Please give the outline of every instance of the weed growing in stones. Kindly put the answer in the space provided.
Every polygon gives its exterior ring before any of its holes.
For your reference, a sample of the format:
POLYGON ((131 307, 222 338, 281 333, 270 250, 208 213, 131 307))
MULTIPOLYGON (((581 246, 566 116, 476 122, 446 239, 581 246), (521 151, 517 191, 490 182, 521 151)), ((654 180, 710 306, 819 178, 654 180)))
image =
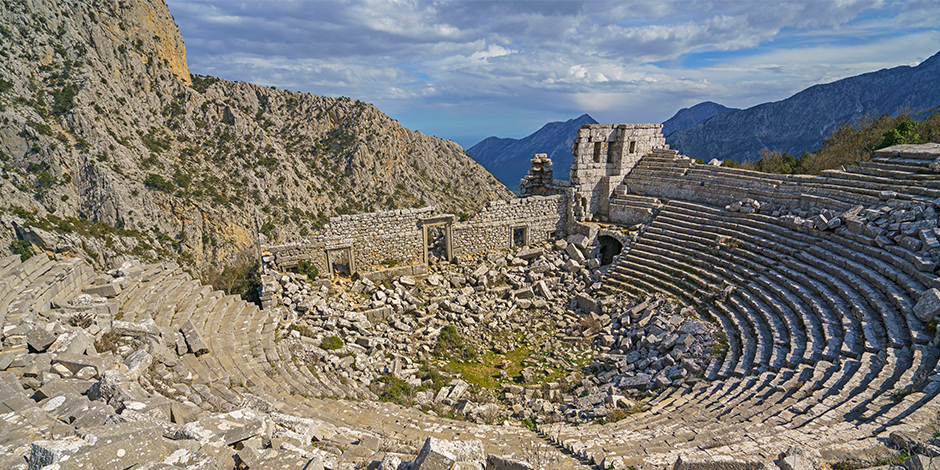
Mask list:
POLYGON ((344 343, 342 339, 337 336, 331 336, 324 339, 323 340, 320 346, 322 349, 329 350, 337 350, 343 347, 344 343))

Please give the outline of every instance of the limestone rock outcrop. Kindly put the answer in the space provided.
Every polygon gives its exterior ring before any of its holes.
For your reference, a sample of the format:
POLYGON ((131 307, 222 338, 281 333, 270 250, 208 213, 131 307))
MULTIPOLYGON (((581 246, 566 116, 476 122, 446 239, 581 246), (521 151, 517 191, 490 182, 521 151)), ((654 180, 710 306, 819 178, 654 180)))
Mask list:
POLYGON ((330 98, 189 74, 183 40, 164 2, 139 0, 97 4, 47 1, 6 3, 0 6, 0 50, 5 58, 0 63, 0 181, 4 198, 0 205, 0 254, 9 254, 13 237, 32 243, 33 251, 80 255, 98 267, 110 267, 132 257, 154 260, 171 257, 187 265, 203 267, 231 259, 255 240, 258 229, 272 242, 300 239, 308 229, 323 226, 332 215, 432 205, 454 213, 474 212, 489 200, 509 198, 512 194, 455 143, 408 130, 370 104, 347 98, 330 98))

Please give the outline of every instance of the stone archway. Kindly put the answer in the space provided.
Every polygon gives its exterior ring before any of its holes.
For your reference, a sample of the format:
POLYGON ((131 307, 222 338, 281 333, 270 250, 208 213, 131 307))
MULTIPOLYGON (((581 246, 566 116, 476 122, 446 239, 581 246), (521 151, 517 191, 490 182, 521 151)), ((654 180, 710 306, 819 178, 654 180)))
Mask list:
POLYGON ((623 244, 615 238, 607 235, 598 235, 598 241, 600 245, 601 265, 608 265, 612 263, 614 259, 614 257, 621 253, 623 249, 623 244))

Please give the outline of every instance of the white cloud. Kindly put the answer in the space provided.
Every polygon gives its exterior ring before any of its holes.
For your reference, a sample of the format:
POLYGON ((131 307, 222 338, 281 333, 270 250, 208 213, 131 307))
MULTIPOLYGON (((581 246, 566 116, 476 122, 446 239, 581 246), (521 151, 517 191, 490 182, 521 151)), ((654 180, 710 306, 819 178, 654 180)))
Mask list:
MULTIPOLYGON (((191 71, 328 95, 345 95, 373 102, 386 112, 417 116, 437 106, 452 110, 454 120, 495 120, 493 134, 504 128, 507 114, 538 120, 539 112, 549 120, 593 113, 600 120, 659 122, 681 108, 706 99, 740 107, 783 98, 809 85, 882 68, 919 62, 940 50, 940 2, 928 0, 897 1, 865 0, 742 2, 738 0, 499 2, 440 0, 346 0, 287 1, 168 0, 186 42, 191 71)), ((441 124, 441 129, 454 129, 453 123, 441 124)), ((442 117, 419 122, 441 123, 442 117)), ((442 135, 433 128, 420 130, 442 135)))

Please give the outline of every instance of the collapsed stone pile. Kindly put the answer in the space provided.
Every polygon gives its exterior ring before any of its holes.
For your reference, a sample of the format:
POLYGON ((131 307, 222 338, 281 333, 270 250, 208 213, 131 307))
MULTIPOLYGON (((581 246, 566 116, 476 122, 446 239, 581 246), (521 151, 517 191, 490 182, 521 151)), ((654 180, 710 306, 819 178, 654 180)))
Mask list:
MULTIPOLYGON (((201 361, 208 359, 223 368, 231 366, 236 340, 220 343, 212 329, 226 320, 210 312, 248 312, 261 320, 267 315, 233 296, 220 297, 172 264, 138 266, 132 263, 97 277, 87 275, 87 266, 69 260, 56 263, 41 254, 22 264, 18 256, 0 259, 0 311, 3 322, 0 361, 0 467, 14 469, 132 468, 163 469, 291 468, 296 469, 411 468, 448 468, 460 461, 468 468, 531 468, 519 457, 486 454, 480 441, 449 442, 438 438, 423 441, 399 435, 393 438, 358 427, 318 418, 289 404, 293 393, 279 396, 256 375, 230 376, 225 381, 209 382, 201 361), (31 302, 47 295, 55 297, 49 310, 31 302), (65 284, 85 286, 66 290, 65 284)), ((271 374, 279 380, 295 380, 273 356, 267 356, 271 374)), ((337 401, 331 406, 351 413, 357 410, 337 401)), ((439 422, 427 431, 417 430, 417 436, 444 429, 439 422)), ((409 419, 399 411, 382 409, 402 420, 409 419)), ((366 415, 366 422, 376 423, 376 415, 366 415)), ((247 334, 263 341, 256 330, 247 334)))
POLYGON ((761 213, 781 218, 788 227, 801 230, 835 231, 839 234, 884 249, 892 247, 901 249, 900 253, 907 252, 916 268, 923 272, 933 272, 940 262, 940 230, 938 226, 940 199, 931 201, 898 199, 898 193, 891 191, 882 191, 878 193, 882 202, 867 206, 858 204, 841 211, 818 207, 796 208, 763 203, 750 198, 725 206, 726 211, 748 213, 761 213))
POLYGON ((641 303, 622 295, 608 295, 599 282, 608 267, 602 265, 598 238, 577 234, 565 240, 503 254, 494 253, 476 260, 432 265, 429 276, 421 281, 404 275, 389 283, 375 283, 364 277, 335 290, 315 286, 299 273, 273 273, 275 298, 290 310, 285 314, 292 327, 284 339, 294 357, 302 358, 315 374, 330 375, 364 396, 375 398, 399 380, 415 393, 403 401, 429 412, 459 415, 480 423, 509 417, 543 422, 603 419, 613 411, 640 410, 639 400, 656 390, 702 375, 713 345, 715 327, 697 320, 694 309, 679 310, 677 303, 658 296, 641 303), (489 367, 498 388, 469 385, 449 360, 489 367), (463 343, 458 349, 446 349, 452 333, 463 343), (519 352, 529 356, 516 365, 506 358, 519 352))

